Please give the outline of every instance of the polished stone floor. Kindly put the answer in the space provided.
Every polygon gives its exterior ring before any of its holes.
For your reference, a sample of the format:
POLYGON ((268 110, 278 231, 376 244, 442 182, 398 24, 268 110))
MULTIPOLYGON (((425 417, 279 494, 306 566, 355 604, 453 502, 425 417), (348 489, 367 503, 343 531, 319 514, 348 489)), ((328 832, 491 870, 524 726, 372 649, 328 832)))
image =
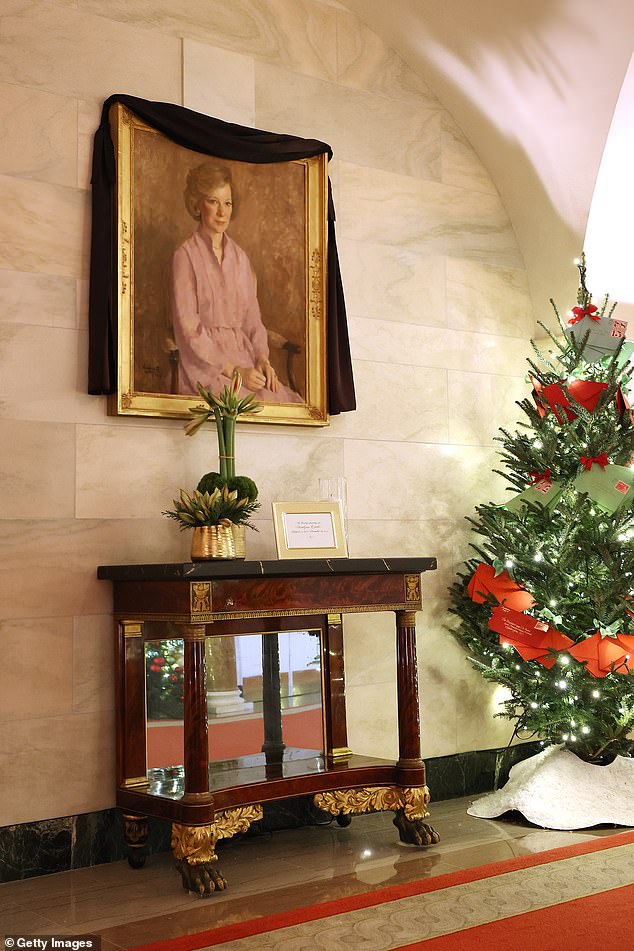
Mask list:
POLYGON ((221 843, 218 863, 229 883, 228 889, 203 900, 184 891, 169 854, 150 856, 143 870, 131 870, 126 861, 60 873, 0 885, 0 934, 100 934, 103 951, 126 948, 354 894, 572 844, 623 830, 607 826, 579 832, 546 831, 530 825, 517 816, 505 821, 478 819, 467 815, 468 798, 431 804, 431 822, 442 838, 438 845, 422 849, 400 843, 390 812, 356 817, 347 829, 333 824, 240 838, 221 843))

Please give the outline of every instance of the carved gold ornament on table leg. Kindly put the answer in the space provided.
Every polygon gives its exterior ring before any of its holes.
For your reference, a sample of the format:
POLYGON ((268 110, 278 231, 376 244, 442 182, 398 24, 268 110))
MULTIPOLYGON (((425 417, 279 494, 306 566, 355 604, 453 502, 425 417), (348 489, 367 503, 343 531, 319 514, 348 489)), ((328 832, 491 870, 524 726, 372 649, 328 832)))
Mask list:
POLYGON ((182 877, 183 887, 204 897, 227 887, 227 881, 215 864, 218 860, 215 851, 216 844, 220 839, 229 838, 248 829, 252 822, 260 820, 263 816, 262 808, 260 804, 240 807, 216 813, 213 823, 201 826, 189 826, 174 822, 172 826, 172 835, 171 844, 176 866, 182 877))
POLYGON ((316 807, 338 818, 355 813, 362 813, 380 811, 391 811, 395 813, 394 823, 398 830, 401 841, 420 846, 438 843, 440 837, 430 825, 423 821, 429 817, 427 807, 430 801, 429 787, 392 787, 372 787, 337 790, 316 794, 313 800, 316 807))

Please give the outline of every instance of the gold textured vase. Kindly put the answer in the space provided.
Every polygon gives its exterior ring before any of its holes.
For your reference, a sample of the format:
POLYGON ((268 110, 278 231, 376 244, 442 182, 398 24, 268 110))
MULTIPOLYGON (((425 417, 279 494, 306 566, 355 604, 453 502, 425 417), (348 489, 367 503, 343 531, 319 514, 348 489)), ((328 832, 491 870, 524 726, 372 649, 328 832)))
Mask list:
POLYGON ((233 540, 235 552, 233 557, 237 559, 246 559, 246 526, 243 524, 233 524, 232 527, 233 540))
POLYGON ((192 561, 230 559, 244 559, 246 555, 246 526, 232 524, 228 525, 200 526, 193 529, 191 556, 192 561))

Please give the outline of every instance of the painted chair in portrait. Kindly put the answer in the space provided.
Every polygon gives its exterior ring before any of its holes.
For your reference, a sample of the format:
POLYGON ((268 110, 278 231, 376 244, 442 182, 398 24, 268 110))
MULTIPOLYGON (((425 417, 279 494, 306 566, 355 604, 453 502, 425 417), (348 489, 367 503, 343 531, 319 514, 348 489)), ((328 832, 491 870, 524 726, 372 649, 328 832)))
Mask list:
MULTIPOLYGON (((281 382, 297 393, 301 393, 297 380, 295 365, 295 359, 302 349, 298 344, 275 331, 268 329, 268 340, 270 351, 270 360, 276 371, 281 382)), ((169 363, 169 392, 175 395, 180 393, 179 375, 180 357, 174 338, 171 336, 166 339, 166 347, 169 363)))

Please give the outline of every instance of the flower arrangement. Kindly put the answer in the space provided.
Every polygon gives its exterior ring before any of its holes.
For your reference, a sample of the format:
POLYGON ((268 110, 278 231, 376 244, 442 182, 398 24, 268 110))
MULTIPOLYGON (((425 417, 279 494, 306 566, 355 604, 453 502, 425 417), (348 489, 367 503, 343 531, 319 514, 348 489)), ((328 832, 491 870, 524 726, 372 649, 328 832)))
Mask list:
POLYGON ((249 519, 259 507, 257 486, 249 477, 235 475, 235 429, 237 418, 244 413, 260 412, 262 406, 251 393, 244 397, 239 397, 242 381, 240 373, 236 370, 230 382, 218 396, 198 382, 197 390, 205 405, 199 405, 189 409, 193 417, 185 425, 185 434, 192 437, 206 422, 215 421, 218 441, 219 472, 209 472, 202 477, 194 491, 189 493, 181 489, 179 499, 173 500, 173 509, 163 512, 165 516, 178 522, 181 530, 211 526, 245 525, 255 530, 249 519))
POLYGON ((255 528, 249 522, 249 518, 260 505, 256 500, 250 501, 248 497, 239 497, 237 489, 231 491, 225 483, 211 492, 196 489, 190 494, 180 489, 180 499, 173 501, 174 509, 162 514, 179 522, 181 530, 203 526, 242 524, 255 528))

